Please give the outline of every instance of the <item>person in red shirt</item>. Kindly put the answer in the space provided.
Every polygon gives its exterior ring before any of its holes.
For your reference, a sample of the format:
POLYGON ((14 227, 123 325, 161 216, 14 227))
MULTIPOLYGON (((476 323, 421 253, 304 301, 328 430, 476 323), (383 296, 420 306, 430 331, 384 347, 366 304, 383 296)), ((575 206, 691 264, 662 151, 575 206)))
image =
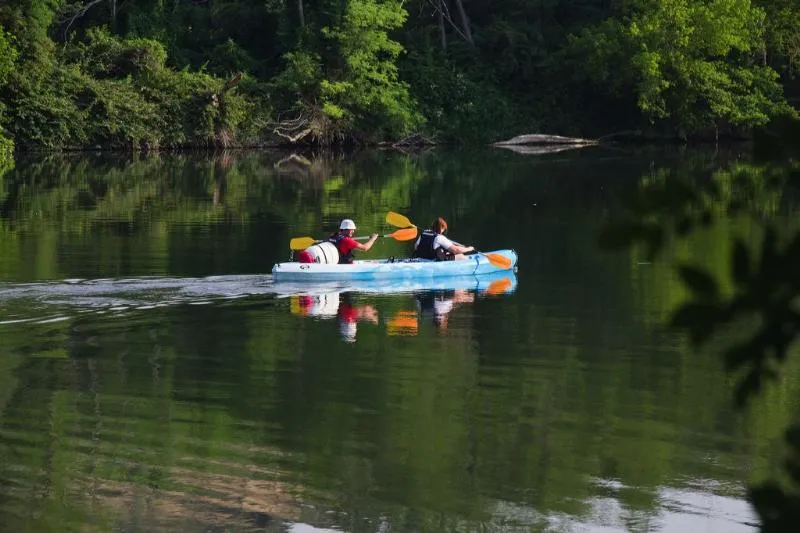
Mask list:
POLYGON ((352 238, 356 228, 355 223, 350 219, 344 219, 341 222, 339 231, 331 235, 327 240, 335 245, 339 253, 339 264, 352 264, 354 260, 353 254, 353 250, 365 251, 369 251, 379 236, 377 233, 372 234, 367 242, 362 244, 352 238))

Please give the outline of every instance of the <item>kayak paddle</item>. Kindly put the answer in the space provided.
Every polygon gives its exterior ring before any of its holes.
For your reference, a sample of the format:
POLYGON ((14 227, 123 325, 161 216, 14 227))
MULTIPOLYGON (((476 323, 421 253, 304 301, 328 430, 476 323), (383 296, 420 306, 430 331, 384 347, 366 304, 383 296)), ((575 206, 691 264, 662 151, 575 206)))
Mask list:
MULTIPOLYGON (((392 238, 398 241, 406 241, 414 239, 417 237, 417 227, 410 227, 408 228, 401 229, 389 234, 381 236, 385 238, 392 238)), ((304 237, 298 237, 290 240, 290 250, 303 250, 314 244, 323 241, 306 236, 304 237)), ((365 236, 361 237, 355 237, 354 240, 365 240, 369 239, 369 236, 365 236)))
MULTIPOLYGON (((488 259, 490 263, 499 268, 506 270, 510 269, 512 265, 512 261, 508 258, 500 254, 490 253, 489 254, 476 251, 476 253, 482 255, 488 259)), ((406 217, 398 213, 389 211, 386 217, 386 222, 391 225, 398 227, 406 227, 411 226, 415 228, 417 227, 406 217)), ((454 240, 454 244, 458 244, 454 240)))

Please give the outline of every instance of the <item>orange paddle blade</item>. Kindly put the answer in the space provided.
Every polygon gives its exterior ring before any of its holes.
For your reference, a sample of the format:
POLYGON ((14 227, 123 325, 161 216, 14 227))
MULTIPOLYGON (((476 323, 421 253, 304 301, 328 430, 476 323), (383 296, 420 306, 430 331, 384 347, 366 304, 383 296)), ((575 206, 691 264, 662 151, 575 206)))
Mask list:
POLYGON ((398 241, 406 241, 415 239, 417 237, 418 231, 416 227, 411 227, 398 230, 387 236, 392 238, 398 241))
POLYGON ((386 217, 386 223, 394 226, 403 228, 415 225, 406 217, 398 213, 389 211, 386 217))
POLYGON ((303 250, 314 244, 315 244, 316 240, 310 237, 298 237, 290 240, 290 250, 303 250))
POLYGON ((413 336, 418 334, 418 320, 416 312, 412 311, 398 311, 396 315, 387 323, 387 333, 392 336, 399 335, 406 335, 413 336))
POLYGON ((490 295, 498 295, 503 294, 509 290, 512 286, 512 281, 508 277, 496 280, 491 283, 490 284, 485 291, 485 294, 490 295))
POLYGON ((489 254, 482 254, 495 266, 504 270, 511 269, 512 265, 512 260, 500 254, 491 253, 489 254))

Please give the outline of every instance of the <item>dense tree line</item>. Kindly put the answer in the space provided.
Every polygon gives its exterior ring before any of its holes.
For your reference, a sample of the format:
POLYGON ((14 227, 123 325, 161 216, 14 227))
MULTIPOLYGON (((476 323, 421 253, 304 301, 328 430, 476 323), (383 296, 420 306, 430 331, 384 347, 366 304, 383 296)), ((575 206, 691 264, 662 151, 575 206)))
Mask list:
POLYGON ((3 128, 0 152, 10 150, 9 138, 20 148, 108 146, 137 147, 244 144, 274 140, 326 143, 370 142, 420 133, 445 141, 485 141, 521 132, 544 131, 594 136, 629 129, 679 138, 741 133, 781 115, 797 116, 791 104, 800 92, 797 75, 800 64, 800 4, 795 0, 512 0, 500 3, 483 0, 175 0, 171 2, 148 0, 7 0, 0 8, 0 119, 3 128))

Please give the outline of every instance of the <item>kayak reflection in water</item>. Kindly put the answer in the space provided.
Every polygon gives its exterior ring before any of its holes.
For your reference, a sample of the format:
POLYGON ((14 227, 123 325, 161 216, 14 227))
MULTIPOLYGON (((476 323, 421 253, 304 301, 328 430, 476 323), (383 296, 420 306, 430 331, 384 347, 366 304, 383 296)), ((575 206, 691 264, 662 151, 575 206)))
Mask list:
POLYGON ((378 311, 371 305, 365 305, 357 306, 353 304, 351 293, 342 293, 341 296, 337 313, 337 317, 339 324, 339 330, 341 338, 346 342, 351 343, 356 341, 357 323, 360 320, 378 324, 378 311))
POLYGON ((421 317, 430 317, 435 325, 441 330, 447 330, 449 314, 457 304, 469 303, 473 303, 475 299, 474 292, 461 289, 455 290, 433 291, 422 292, 416 296, 419 311, 421 317))

